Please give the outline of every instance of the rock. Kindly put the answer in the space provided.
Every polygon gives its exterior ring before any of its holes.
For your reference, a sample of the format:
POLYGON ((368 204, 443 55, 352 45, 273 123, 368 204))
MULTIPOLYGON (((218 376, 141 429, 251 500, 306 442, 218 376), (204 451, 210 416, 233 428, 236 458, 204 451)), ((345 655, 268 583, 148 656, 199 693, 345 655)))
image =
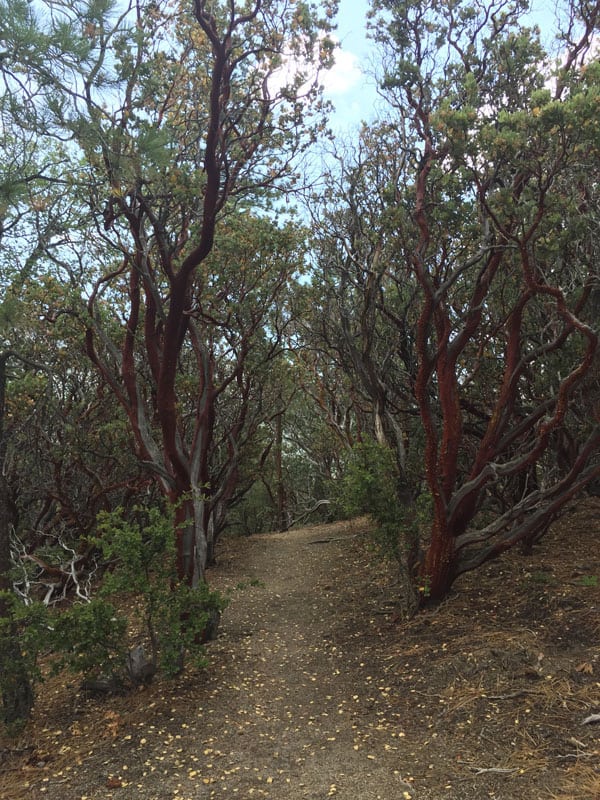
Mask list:
POLYGON ((130 678, 134 684, 145 684, 150 682, 156 673, 156 664, 154 660, 147 655, 145 649, 141 644, 131 649, 127 657, 127 671, 130 678))
POLYGON ((123 682, 117 675, 107 675, 99 674, 95 675, 86 676, 81 683, 81 690, 89 694, 96 695, 102 695, 117 694, 123 692, 124 687, 123 682))

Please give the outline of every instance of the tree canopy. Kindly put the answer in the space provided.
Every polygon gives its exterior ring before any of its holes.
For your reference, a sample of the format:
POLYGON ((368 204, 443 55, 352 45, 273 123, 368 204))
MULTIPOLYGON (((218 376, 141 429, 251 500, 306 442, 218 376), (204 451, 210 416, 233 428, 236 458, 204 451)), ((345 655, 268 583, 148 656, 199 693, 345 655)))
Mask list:
MULTIPOLYGON (((142 591, 154 598, 156 575, 174 594, 171 621, 188 645, 204 633, 190 624, 195 601, 217 612, 220 603, 206 594, 206 572, 223 531, 286 527, 312 513, 369 512, 379 522, 386 551, 398 559, 411 609, 445 598, 457 577, 519 543, 530 548, 574 498, 600 479, 598 197, 600 153, 600 65, 596 56, 600 4, 572 1, 556 20, 553 45, 527 18, 527 2, 373 1, 368 30, 380 53, 381 118, 357 131, 353 141, 331 140, 319 71, 332 65, 336 2, 106 2, 0 0, 0 143, 0 323, 6 396, 0 451, 3 465, 0 585, 29 605, 37 598, 50 607, 73 594, 88 605, 108 559, 125 559, 120 535, 135 548, 157 536, 163 550, 142 591), (319 147, 328 149, 323 175, 304 157, 319 147)), ((12 611, 3 603, 12 647, 19 630, 12 611)), ((95 605, 88 615, 109 624, 110 614, 95 605)))

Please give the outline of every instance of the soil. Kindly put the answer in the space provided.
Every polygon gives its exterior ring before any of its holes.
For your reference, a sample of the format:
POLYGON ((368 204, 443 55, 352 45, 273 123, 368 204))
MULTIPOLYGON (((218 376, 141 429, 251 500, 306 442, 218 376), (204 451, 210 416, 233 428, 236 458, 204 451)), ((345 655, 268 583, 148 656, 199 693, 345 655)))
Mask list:
POLYGON ((514 800, 600 800, 600 722, 583 722, 600 711, 600 550, 600 501, 590 500, 557 523, 532 556, 513 551, 458 582, 452 595, 440 606, 405 622, 395 606, 398 590, 394 568, 374 553, 365 520, 225 541, 211 586, 232 592, 218 638, 207 647, 208 668, 185 673, 176 681, 159 680, 139 692, 99 700, 83 696, 71 676, 50 679, 40 687, 34 717, 19 739, 0 739, 0 797, 6 800, 200 800, 242 798, 369 800, 514 800))

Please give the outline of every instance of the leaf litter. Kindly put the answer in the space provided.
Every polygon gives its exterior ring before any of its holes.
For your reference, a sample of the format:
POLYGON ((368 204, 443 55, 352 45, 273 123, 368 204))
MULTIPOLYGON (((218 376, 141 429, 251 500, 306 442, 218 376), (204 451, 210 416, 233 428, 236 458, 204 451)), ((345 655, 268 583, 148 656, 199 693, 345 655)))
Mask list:
POLYGON ((0 739, 0 799, 5 800, 131 800, 184 800, 240 798, 371 800, 455 800, 516 797, 562 800, 597 800, 600 796, 600 726, 581 722, 600 710, 599 590, 596 581, 574 582, 572 570, 591 576, 600 574, 598 501, 590 500, 556 525, 533 557, 514 551, 461 580, 441 607, 403 623, 394 607, 397 573, 373 554, 365 520, 226 541, 210 584, 232 595, 219 638, 208 647, 209 665, 204 672, 188 671, 175 681, 160 680, 138 692, 97 701, 79 694, 69 675, 50 677, 41 687, 33 719, 19 739, 0 739))

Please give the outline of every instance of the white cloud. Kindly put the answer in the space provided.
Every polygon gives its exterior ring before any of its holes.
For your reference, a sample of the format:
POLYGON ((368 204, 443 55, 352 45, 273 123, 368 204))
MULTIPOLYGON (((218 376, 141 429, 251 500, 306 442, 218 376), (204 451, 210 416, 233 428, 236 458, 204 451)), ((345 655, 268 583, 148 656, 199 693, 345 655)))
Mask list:
POLYGON ((320 80, 327 94, 332 95, 337 95, 344 94, 351 91, 361 84, 364 79, 363 73, 359 65, 359 59, 354 53, 341 49, 338 45, 334 52, 335 63, 331 69, 322 71, 320 75, 320 80))
MULTIPOLYGON (((360 86, 364 81, 364 76, 359 64, 359 57, 351 52, 343 49, 336 43, 333 66, 327 70, 323 69, 319 71, 318 81, 323 87, 326 94, 330 97, 334 97, 348 93, 360 86)), ((307 88, 317 74, 314 64, 291 54, 284 56, 283 65, 269 77, 268 85, 272 94, 276 94, 287 84, 291 83, 298 72, 302 72, 308 78, 304 88, 307 88)), ((317 52, 315 48, 315 62, 317 59, 317 52)))

